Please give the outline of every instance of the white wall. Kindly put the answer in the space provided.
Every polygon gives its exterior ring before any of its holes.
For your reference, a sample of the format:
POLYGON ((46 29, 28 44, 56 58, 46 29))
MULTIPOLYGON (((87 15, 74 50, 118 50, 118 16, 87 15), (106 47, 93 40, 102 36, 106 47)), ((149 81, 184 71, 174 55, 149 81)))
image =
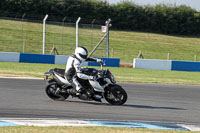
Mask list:
POLYGON ((55 64, 58 64, 65 65, 68 59, 68 56, 60 55, 55 55, 55 64))
POLYGON ((135 58, 133 62, 133 67, 136 68, 147 69, 162 70, 171 70, 172 65, 172 61, 170 60, 162 60, 146 59, 139 59, 135 58))
MULTIPOLYGON (((55 55, 55 64, 57 64, 66 65, 67 61, 69 57, 70 56, 59 55, 55 55)), ((88 66, 88 62, 84 62, 80 65, 83 66, 88 66)))
POLYGON ((0 52, 0 62, 19 62, 20 54, 20 53, 6 52, 0 52))

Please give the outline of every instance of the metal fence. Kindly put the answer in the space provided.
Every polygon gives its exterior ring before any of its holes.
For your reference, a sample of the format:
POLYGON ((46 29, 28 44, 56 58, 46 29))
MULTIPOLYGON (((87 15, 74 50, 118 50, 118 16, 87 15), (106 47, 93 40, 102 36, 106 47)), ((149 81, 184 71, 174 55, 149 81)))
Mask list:
MULTIPOLYGON (((133 58, 137 58, 140 50, 145 59, 163 59, 191 61, 199 61, 200 54, 199 51, 200 47, 199 43, 200 41, 199 36, 192 37, 182 36, 170 36, 149 33, 133 32, 120 31, 111 30, 110 33, 110 50, 109 50, 111 58, 120 58, 120 62, 132 62, 133 58)), ((6 18, 0 17, 0 51, 9 52, 34 53, 41 54, 43 53, 43 17, 39 20, 31 19, 24 19, 22 14, 21 19, 17 18, 6 18)), ((76 45, 76 20, 71 23, 63 18, 60 22, 52 22, 47 19, 46 26, 46 43, 45 54, 57 54, 56 49, 59 55, 69 55, 73 53, 75 49, 76 45)), ((101 25, 96 25, 95 20, 91 20, 91 24, 83 24, 81 19, 79 26, 79 46, 85 46, 90 53, 106 33, 101 32, 101 25)), ((106 47, 106 40, 104 40, 94 53, 92 56, 95 57, 106 57, 107 50, 106 47)))
MULTIPOLYGON (((43 54, 43 20, 29 20, 21 18, 23 19, 15 18, 0 18, 0 51, 11 52, 32 53, 43 54)), ((46 39, 45 54, 50 54, 69 55, 74 52, 76 45, 76 23, 66 23, 64 19, 62 22, 53 22, 47 20, 46 25, 46 39)), ((79 23, 79 46, 85 46, 90 53, 92 50, 101 39, 104 34, 101 31, 101 25, 95 25, 95 19, 89 24, 85 24, 79 23)), ((99 57, 106 57, 106 42, 105 39, 92 56, 99 57)))

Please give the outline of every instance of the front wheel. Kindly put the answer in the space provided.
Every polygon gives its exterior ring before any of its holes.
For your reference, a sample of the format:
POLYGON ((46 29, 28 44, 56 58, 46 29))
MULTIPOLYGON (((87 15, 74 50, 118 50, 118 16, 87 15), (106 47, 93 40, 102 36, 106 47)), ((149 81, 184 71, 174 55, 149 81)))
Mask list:
POLYGON ((113 105, 120 105, 124 104, 127 100, 127 96, 128 98, 126 91, 120 86, 116 85, 114 86, 110 86, 110 88, 106 90, 104 96, 107 102, 108 102, 113 105))
POLYGON ((56 82, 53 82, 47 85, 45 90, 48 97, 54 100, 59 101, 63 101, 69 97, 69 94, 67 93, 63 93, 58 90, 60 89, 59 86, 57 86, 56 82))

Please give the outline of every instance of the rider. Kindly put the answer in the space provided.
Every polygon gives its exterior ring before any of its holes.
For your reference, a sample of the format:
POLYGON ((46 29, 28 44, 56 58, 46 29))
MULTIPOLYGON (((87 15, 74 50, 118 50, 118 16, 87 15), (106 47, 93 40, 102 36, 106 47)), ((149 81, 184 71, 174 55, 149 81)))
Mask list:
POLYGON ((84 74, 82 68, 80 67, 81 63, 85 61, 98 62, 98 63, 102 62, 102 60, 97 58, 89 58, 88 56, 88 52, 86 48, 84 47, 80 47, 80 46, 75 49, 75 53, 70 56, 69 56, 66 66, 65 75, 67 79, 75 89, 76 92, 73 93, 77 93, 75 94, 79 95, 83 88, 82 87, 80 83, 78 82, 77 77, 81 79, 88 80, 88 79, 92 79, 94 77, 92 76, 91 76, 84 74))

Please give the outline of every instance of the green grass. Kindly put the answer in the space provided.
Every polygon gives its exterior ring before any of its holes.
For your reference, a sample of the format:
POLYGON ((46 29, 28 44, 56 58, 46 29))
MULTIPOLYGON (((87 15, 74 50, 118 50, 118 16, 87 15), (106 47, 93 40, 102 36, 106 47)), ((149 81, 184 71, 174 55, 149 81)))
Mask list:
MULTIPOLYGON (((194 61, 194 55, 200 56, 200 36, 177 36, 157 34, 151 33, 133 32, 110 30, 110 57, 119 58, 121 59, 121 62, 132 62, 133 58, 137 57, 139 51, 142 51, 144 58, 149 59, 167 59, 167 54, 170 53, 172 60, 181 60, 194 61), (112 53, 112 47, 114 51, 112 55, 112 53)), ((23 52, 23 46, 25 46, 25 52, 30 53, 42 53, 42 23, 37 23, 25 22, 6 20, 0 19, 0 51, 23 52)), ((47 32, 46 39, 46 53, 49 54, 54 44, 55 45, 60 54, 68 55, 74 52, 75 44, 75 25, 70 25, 66 24, 64 28, 60 25, 56 25, 52 23, 53 24, 47 24, 46 28, 47 32)), ((91 29, 86 27, 84 28, 80 28, 79 33, 79 44, 86 47, 91 51, 94 47, 100 40, 104 33, 101 33, 100 28, 96 29, 91 29)), ((105 40, 102 44, 94 54, 94 56, 102 57, 106 55, 105 50, 105 40)))
POLYGON ((196 133, 194 132, 184 131, 166 130, 152 130, 146 129, 128 128, 123 128, 105 127, 42 127, 24 126, 21 126, 17 127, 0 127, 0 132, 3 133, 103 133, 101 132, 108 133, 196 133))
MULTIPOLYGON (((125 82, 146 83, 156 83, 177 84, 200 84, 200 73, 198 72, 190 72, 172 71, 168 71, 150 70, 140 69, 126 68, 122 68, 110 67, 111 72, 115 75, 117 81, 120 82, 125 82)), ((50 69, 55 68, 55 67, 65 69, 65 65, 42 64, 22 63, 14 63, 0 62, 0 76, 18 76, 43 78, 44 76, 44 72, 46 72, 50 69)), ((95 68, 99 69, 98 67, 95 68)), ((106 69, 108 68, 103 68, 106 69)))

